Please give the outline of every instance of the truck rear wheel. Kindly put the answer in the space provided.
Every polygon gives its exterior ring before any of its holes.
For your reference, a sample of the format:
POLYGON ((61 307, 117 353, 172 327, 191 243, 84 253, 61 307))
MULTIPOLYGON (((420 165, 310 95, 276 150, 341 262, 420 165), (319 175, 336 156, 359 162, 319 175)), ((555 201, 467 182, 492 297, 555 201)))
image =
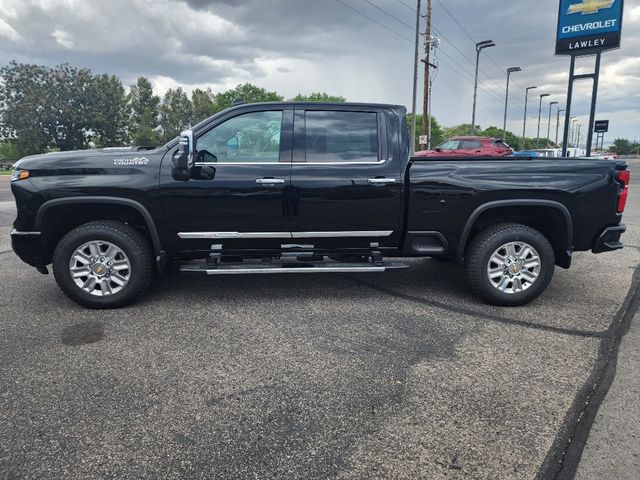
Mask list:
POLYGON ((65 235, 57 245, 53 258, 53 270, 56 281, 65 294, 78 304, 91 308, 117 308, 131 303, 147 289, 152 278, 152 257, 149 246, 141 233, 129 226, 117 221, 95 221, 77 227, 65 235))
POLYGON ((537 298, 547 287, 553 275, 555 267, 555 255, 551 245, 545 236, 533 228, 521 224, 505 223, 492 226, 482 231, 470 242, 465 255, 465 268, 468 281, 475 292, 489 303, 504 306, 516 306, 525 304, 537 298))

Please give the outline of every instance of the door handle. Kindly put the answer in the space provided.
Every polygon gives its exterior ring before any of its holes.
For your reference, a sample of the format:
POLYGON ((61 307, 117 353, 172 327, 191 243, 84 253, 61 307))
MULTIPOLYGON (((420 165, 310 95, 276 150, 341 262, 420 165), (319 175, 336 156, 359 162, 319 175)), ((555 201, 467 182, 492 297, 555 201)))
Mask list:
POLYGON ((380 184, 395 183, 397 179, 393 178, 372 178, 368 179, 368 184, 380 184))
POLYGON ((256 179, 256 183, 263 185, 269 185, 284 184, 285 180, 284 179, 276 178, 258 178, 260 179, 256 179))

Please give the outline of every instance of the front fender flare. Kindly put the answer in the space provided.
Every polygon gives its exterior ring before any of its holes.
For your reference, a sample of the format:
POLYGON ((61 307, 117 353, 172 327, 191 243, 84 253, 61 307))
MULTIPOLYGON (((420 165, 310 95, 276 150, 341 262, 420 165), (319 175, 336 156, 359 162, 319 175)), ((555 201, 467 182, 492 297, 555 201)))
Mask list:
POLYGON ((45 214, 50 209, 57 206, 64 205, 82 204, 91 203, 120 205, 133 208, 139 212, 145 222, 151 238, 157 262, 160 264, 161 259, 166 256, 161 243, 157 227, 153 218, 146 207, 133 199, 102 196, 82 196, 80 197, 72 197, 60 198, 47 201, 38 209, 35 220, 35 230, 41 231, 45 214))

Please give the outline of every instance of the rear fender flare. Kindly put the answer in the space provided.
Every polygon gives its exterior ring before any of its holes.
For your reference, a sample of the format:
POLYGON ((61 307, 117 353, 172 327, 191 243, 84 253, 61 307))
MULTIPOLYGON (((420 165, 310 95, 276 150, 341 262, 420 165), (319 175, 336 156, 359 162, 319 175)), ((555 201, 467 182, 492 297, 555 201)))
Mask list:
POLYGON ((458 259, 462 259, 473 226, 481 214, 489 210, 502 207, 508 207, 531 206, 552 208, 560 212, 564 218, 567 234, 566 245, 561 246, 565 251, 570 252, 573 244, 573 223, 571 215, 566 206, 559 202, 550 200, 530 199, 516 199, 514 200, 505 200, 489 202, 481 205, 472 213, 466 223, 461 235, 456 254, 458 259))

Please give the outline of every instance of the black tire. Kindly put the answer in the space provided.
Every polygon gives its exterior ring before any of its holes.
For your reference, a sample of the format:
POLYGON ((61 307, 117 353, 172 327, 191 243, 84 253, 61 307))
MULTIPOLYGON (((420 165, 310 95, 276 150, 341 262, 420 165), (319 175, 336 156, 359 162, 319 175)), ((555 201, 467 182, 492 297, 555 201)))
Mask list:
POLYGON ((545 236, 535 229, 524 225, 512 223, 504 223, 492 226, 482 231, 474 237, 467 247, 464 262, 467 279, 475 293, 491 304, 505 306, 519 306, 530 302, 543 293, 549 284, 553 275, 555 267, 555 255, 551 245, 545 236), (492 282, 487 271, 491 257, 500 247, 510 242, 524 242, 536 250, 540 260, 540 268, 537 278, 523 291, 507 293, 498 289, 492 282))
POLYGON ((81 225, 70 231, 60 240, 55 249, 53 257, 53 271, 57 284, 66 295, 75 302, 85 307, 99 309, 117 308, 130 304, 143 294, 148 287, 153 277, 153 257, 148 243, 140 232, 122 222, 105 220, 92 222, 81 225), (118 293, 102 296, 97 296, 87 292, 77 285, 72 277, 69 266, 72 256, 79 247, 88 242, 97 241, 109 242, 124 252, 131 266, 128 281, 118 293))

